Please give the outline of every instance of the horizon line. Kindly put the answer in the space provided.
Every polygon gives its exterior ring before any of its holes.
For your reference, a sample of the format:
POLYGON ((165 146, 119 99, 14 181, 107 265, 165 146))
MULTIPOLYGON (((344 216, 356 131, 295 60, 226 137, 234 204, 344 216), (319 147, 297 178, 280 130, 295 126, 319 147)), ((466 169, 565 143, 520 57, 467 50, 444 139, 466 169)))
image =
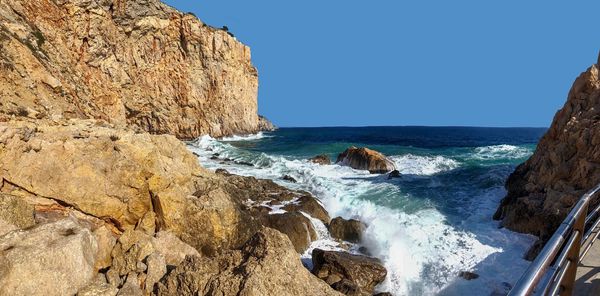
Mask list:
POLYGON ((383 127, 417 127, 440 128, 490 128, 503 129, 516 128, 543 129, 547 129, 550 127, 530 126, 485 126, 463 125, 355 125, 342 125, 320 126, 280 126, 276 125, 277 128, 360 128, 383 127))

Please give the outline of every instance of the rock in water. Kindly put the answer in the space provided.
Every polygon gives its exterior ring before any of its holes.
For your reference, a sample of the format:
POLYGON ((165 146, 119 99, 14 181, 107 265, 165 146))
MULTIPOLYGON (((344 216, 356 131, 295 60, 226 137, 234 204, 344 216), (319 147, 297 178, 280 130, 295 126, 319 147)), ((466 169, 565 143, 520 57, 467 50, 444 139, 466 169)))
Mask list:
POLYGON ((311 274, 301 263, 288 237, 272 229, 264 228, 250 239, 239 251, 228 251, 213 259, 205 257, 187 257, 185 261, 161 280, 157 288, 158 295, 280 295, 332 295, 341 295, 326 284, 311 274))
POLYGON ((289 181, 287 182, 297 183, 297 180, 294 178, 288 175, 284 175, 282 178, 282 180, 289 181))
POLYGON ((53 223, 43 224, 27 230, 15 231, 0 238, 0 290, 0 295, 73 295, 93 278, 95 273, 94 265, 97 248, 97 244, 91 232, 73 219, 68 218, 53 223))
POLYGON ((402 177, 402 175, 398 170, 394 170, 388 174, 388 179, 398 178, 402 177))
POLYGON ((274 131, 278 128, 276 126, 265 117, 261 115, 258 115, 259 120, 258 127, 260 131, 274 131))
POLYGON ((317 235, 310 220, 302 214, 298 212, 288 212, 281 214, 266 214, 266 221, 263 225, 276 229, 288 236, 298 253, 303 253, 309 246, 311 242, 317 239, 317 235))
POLYGON ((106 120, 118 124, 127 124, 153 133, 174 135, 180 138, 191 139, 206 134, 217 137, 234 134, 247 134, 275 128, 268 121, 257 114, 258 72, 251 62, 250 48, 238 41, 226 31, 206 25, 192 14, 180 12, 157 0, 99 1, 68 0, 62 1, 41 0, 34 2, 27 0, 2 1, 0 12, 2 55, 0 59, 0 89, 11 89, 16 95, 3 95, 0 99, 0 121, 16 116, 39 118, 93 118, 106 120))
POLYGON ((363 223, 359 221, 354 219, 346 220, 340 217, 335 217, 337 218, 332 219, 328 226, 329 231, 332 237, 346 241, 351 242, 357 243, 361 241, 363 231, 365 231, 366 227, 363 223))
MULTIPOLYGON (((550 128, 540 141, 534 154, 524 163, 518 166, 508 179, 506 183, 507 194, 494 216, 495 219, 502 219, 502 225, 514 231, 533 234, 540 237, 542 243, 537 243, 528 255, 529 259, 534 258, 545 242, 554 232, 580 197, 584 193, 600 182, 600 170, 597 165, 600 161, 600 93, 599 65, 595 64, 589 68, 576 79, 569 93, 567 101, 561 110, 557 112, 550 128)), ((590 206, 597 205, 597 201, 590 206)))
POLYGON ((327 165, 331 164, 331 160, 330 160, 329 156, 328 156, 324 154, 320 154, 322 155, 318 155, 309 159, 311 162, 323 165, 327 165))
POLYGON ((366 148, 358 148, 353 146, 340 153, 336 161, 337 164, 346 165, 359 170, 367 170, 373 174, 380 174, 389 172, 395 170, 396 168, 394 163, 379 152, 366 148))
POLYGON ((353 295, 372 294, 375 286, 384 281, 388 272, 378 259, 369 257, 334 251, 326 251, 319 249, 314 249, 312 254, 313 270, 313 274, 327 282, 335 289, 353 295))

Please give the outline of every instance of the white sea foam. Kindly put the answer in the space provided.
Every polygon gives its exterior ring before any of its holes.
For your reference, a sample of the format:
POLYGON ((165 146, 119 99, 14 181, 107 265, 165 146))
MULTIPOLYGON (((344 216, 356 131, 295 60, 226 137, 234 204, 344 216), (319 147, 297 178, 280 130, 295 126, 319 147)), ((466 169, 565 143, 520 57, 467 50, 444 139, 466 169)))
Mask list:
MULTIPOLYGON (((190 144, 189 148, 198 154, 201 162, 207 169, 224 168, 233 173, 271 179, 282 185, 292 188, 308 190, 319 198, 332 217, 356 218, 368 224, 361 245, 383 261, 388 271, 386 281, 377 289, 391 292, 395 295, 429 295, 436 294, 459 295, 487 295, 503 287, 503 282, 514 283, 527 266, 527 262, 519 259, 533 241, 531 237, 512 233, 497 227, 497 223, 489 221, 494 209, 503 194, 502 188, 490 191, 487 196, 481 197, 481 203, 475 203, 467 210, 472 214, 465 220, 464 225, 450 225, 443 213, 433 208, 425 208, 413 213, 408 213, 374 203, 369 197, 377 196, 395 199, 409 199, 396 184, 381 181, 384 177, 338 165, 319 165, 303 160, 294 160, 283 157, 245 151, 206 136, 190 144), (475 280, 469 281, 458 278, 458 271, 473 270, 481 277, 475 280), (214 153, 219 153, 219 157, 253 163, 252 167, 210 159, 214 153), (284 175, 291 175, 299 183, 289 183, 279 179, 284 175)), ((460 167, 460 162, 440 156, 403 155, 391 157, 403 174, 430 175, 460 167)), ((319 237, 302 256, 304 264, 310 267, 310 253, 313 248, 339 250, 340 246, 330 236, 322 222, 311 218, 319 237)), ((358 245, 351 245, 350 251, 357 250, 358 245)))
POLYGON ((426 175, 430 175, 449 170, 459 167, 460 163, 452 159, 441 156, 421 156, 410 154, 399 156, 391 156, 390 159, 394 161, 400 173, 405 174, 426 175))
POLYGON ((529 149, 524 147, 520 147, 516 146, 503 144, 504 145, 496 145, 490 146, 478 147, 474 149, 474 153, 471 155, 473 159, 483 160, 506 159, 516 159, 523 158, 528 156, 533 152, 529 149))
POLYGON ((224 137, 218 140, 223 141, 247 141, 256 140, 264 138, 271 137, 273 137, 269 135, 265 135, 263 132, 259 132, 255 134, 243 135, 235 135, 228 137, 224 137))

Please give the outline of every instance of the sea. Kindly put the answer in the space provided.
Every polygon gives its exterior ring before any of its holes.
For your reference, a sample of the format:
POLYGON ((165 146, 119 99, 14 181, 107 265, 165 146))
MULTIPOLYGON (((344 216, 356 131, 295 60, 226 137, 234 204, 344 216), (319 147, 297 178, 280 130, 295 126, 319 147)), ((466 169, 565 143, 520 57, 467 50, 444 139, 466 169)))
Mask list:
POLYGON ((357 127, 281 128, 276 131, 217 139, 205 136, 188 143, 189 149, 196 153, 202 166, 212 170, 223 168, 235 174, 273 180, 284 187, 309 191, 317 197, 331 216, 362 220, 367 226, 361 244, 341 245, 329 236, 325 225, 316 219, 311 219, 320 238, 302 255, 302 262, 310 269, 312 249, 347 250, 357 253, 365 250, 382 261, 388 271, 387 279, 377 287, 377 291, 388 291, 395 295, 505 295, 530 264, 522 257, 535 240, 534 236, 516 233, 501 227, 499 222, 492 219, 493 214, 506 192, 504 185, 509 174, 532 154, 546 128, 427 127, 409 127, 357 127), (391 180, 384 174, 380 175, 335 164, 337 155, 350 146, 367 147, 384 153, 395 163, 402 176, 391 180), (321 154, 329 155, 332 165, 313 164, 307 159, 321 154), (458 275, 465 271, 476 273, 477 279, 467 280, 458 275), (285 174, 293 177, 297 184, 282 179, 285 174), (217 152, 220 159, 212 157, 217 152), (223 157, 232 160, 223 162, 223 157))

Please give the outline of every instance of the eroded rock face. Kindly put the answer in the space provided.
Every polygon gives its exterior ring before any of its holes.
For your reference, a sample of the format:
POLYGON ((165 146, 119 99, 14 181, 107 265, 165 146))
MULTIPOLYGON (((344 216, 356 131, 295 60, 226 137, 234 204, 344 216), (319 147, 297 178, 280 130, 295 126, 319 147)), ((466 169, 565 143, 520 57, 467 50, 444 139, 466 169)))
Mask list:
POLYGON ((365 231, 366 227, 363 223, 357 220, 353 219, 347 220, 340 217, 335 217, 337 218, 332 219, 328 226, 329 231, 332 237, 335 238, 350 242, 358 243, 361 240, 363 232, 365 231))
POLYGON ((240 251, 230 251, 214 259, 202 257, 189 257, 178 267, 166 276, 157 286, 158 295, 301 295, 340 295, 324 282, 315 277, 303 267, 288 237, 272 229, 264 228, 250 239, 240 251))
POLYGON ((322 279, 335 289, 347 295, 372 295, 374 287, 385 280, 387 271, 378 259, 359 255, 354 255, 349 253, 333 251, 326 251, 319 249, 314 249, 312 254, 313 270, 313 274, 322 279))
POLYGON ((74 219, 69 218, 52 223, 45 224, 23 231, 13 231, 0 238, 0 295, 73 295, 93 278, 95 271, 94 267, 97 244, 91 232, 80 224, 74 219))
POLYGON ((367 170, 371 173, 376 174, 386 173, 396 169, 395 165, 392 161, 388 159, 382 154, 376 151, 366 148, 358 148, 353 146, 347 149, 339 155, 336 161, 337 164, 346 165, 359 170, 367 170))
POLYGON ((273 228, 287 235, 294 246, 295 250, 299 253, 303 253, 309 246, 311 242, 317 239, 317 234, 310 220, 302 214, 298 212, 288 212, 280 214, 268 214, 263 217, 265 217, 263 225, 273 228))
POLYGON ((190 140, 206 133, 216 137, 233 134, 254 133, 261 129, 274 129, 273 125, 257 115, 257 99, 258 77, 256 68, 252 65, 250 49, 225 31, 208 26, 191 14, 182 13, 156 0, 123 1, 119 0, 65 0, 53 1, 1 0, 0 8, 0 120, 4 121, 12 117, 51 118, 96 118, 119 124, 126 123, 156 134, 166 133, 190 140))
POLYGON ((600 182, 600 124, 600 84, 597 63, 589 68, 576 79, 569 93, 567 101, 561 110, 557 112, 550 128, 540 141, 534 154, 511 174, 506 183, 507 194, 494 216, 495 219, 502 219, 502 225, 512 230, 540 236, 542 244, 538 243, 529 258, 534 258, 546 239, 550 237, 582 194, 600 182))

